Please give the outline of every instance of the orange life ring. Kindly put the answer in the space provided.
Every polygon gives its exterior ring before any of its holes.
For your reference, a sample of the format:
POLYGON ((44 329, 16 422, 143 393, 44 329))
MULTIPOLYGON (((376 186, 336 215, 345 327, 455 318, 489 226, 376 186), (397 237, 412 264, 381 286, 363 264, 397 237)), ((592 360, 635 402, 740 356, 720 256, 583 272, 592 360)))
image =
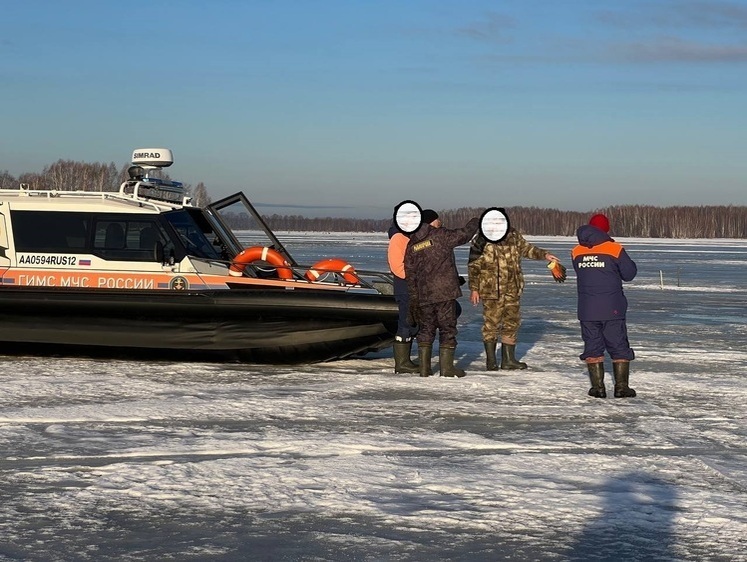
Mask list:
POLYGON ((268 247, 253 246, 245 249, 234 258, 229 269, 229 274, 233 276, 241 276, 246 268, 247 264, 257 261, 264 261, 276 267, 277 276, 281 279, 291 279, 293 275, 290 265, 278 251, 268 247))
POLYGON ((360 280, 356 274, 354 267, 349 264, 345 261, 339 258, 327 258, 316 263, 305 273, 305 277, 310 281, 317 281, 319 278, 328 273, 335 273, 340 274, 347 283, 354 284, 359 284, 360 280))

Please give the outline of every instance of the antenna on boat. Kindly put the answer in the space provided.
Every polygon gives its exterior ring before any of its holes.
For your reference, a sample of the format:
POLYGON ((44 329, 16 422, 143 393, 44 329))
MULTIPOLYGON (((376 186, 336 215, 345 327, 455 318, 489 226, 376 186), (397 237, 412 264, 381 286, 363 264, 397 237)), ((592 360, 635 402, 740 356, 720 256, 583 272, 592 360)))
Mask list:
POLYGON ((133 165, 128 171, 132 179, 137 179, 148 178, 148 171, 168 167, 173 164, 173 155, 171 150, 163 148, 144 148, 140 149, 134 149, 131 161, 133 165), (140 175, 140 178, 134 178, 132 174, 136 174, 140 171, 132 168, 139 168, 145 173, 140 175))
POLYGON ((172 202, 179 202, 185 205, 189 203, 190 198, 186 196, 183 183, 179 182, 150 177, 148 171, 170 167, 173 163, 173 155, 170 149, 162 148, 142 148, 133 150, 131 161, 133 165, 128 168, 129 181, 122 185, 123 190, 129 186, 132 194, 135 198, 139 196, 146 198, 172 202))

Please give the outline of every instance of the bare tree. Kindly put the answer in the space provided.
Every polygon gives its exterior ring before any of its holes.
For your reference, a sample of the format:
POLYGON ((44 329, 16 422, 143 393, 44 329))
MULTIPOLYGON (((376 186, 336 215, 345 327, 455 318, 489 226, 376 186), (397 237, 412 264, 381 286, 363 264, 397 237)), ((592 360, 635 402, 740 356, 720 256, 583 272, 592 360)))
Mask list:
POLYGON ((18 182, 15 177, 10 174, 7 170, 3 170, 0 174, 0 188, 5 189, 18 188, 18 182))
POLYGON ((18 179, 19 185, 26 185, 29 189, 40 190, 45 190, 50 188, 47 182, 46 177, 40 174, 32 173, 25 173, 20 175, 18 179))
POLYGON ((203 207, 211 203, 211 199, 208 194, 206 186, 203 182, 199 182, 194 189, 189 192, 191 192, 192 200, 193 205, 203 207))

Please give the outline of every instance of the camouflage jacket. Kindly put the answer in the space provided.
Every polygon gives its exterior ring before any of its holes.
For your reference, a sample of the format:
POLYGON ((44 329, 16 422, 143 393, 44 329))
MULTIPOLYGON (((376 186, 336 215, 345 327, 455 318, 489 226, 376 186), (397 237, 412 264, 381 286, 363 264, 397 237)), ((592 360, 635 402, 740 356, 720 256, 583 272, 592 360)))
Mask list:
POLYGON ((526 241, 520 233, 511 228, 506 238, 497 244, 489 242, 479 234, 471 244, 468 263, 469 289, 478 292, 482 300, 498 298, 499 294, 513 295, 517 297, 521 296, 525 284, 521 264, 522 258, 541 260, 549 252, 526 241))

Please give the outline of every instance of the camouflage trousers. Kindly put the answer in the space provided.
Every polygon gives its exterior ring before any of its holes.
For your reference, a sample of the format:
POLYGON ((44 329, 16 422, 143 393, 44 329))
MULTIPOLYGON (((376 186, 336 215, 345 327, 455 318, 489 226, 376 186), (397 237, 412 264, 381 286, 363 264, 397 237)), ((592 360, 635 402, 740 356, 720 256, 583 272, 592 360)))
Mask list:
POLYGON ((517 295, 502 295, 498 298, 494 299, 483 299, 483 324, 482 331, 483 341, 502 341, 506 343, 515 343, 521 323, 520 304, 520 297, 517 295))
POLYGON ((420 330, 417 335, 417 341, 419 345, 432 345, 438 331, 440 347, 457 347, 457 320, 458 316, 457 311, 458 304, 456 300, 450 300, 441 302, 423 305, 419 308, 420 314, 420 330))

